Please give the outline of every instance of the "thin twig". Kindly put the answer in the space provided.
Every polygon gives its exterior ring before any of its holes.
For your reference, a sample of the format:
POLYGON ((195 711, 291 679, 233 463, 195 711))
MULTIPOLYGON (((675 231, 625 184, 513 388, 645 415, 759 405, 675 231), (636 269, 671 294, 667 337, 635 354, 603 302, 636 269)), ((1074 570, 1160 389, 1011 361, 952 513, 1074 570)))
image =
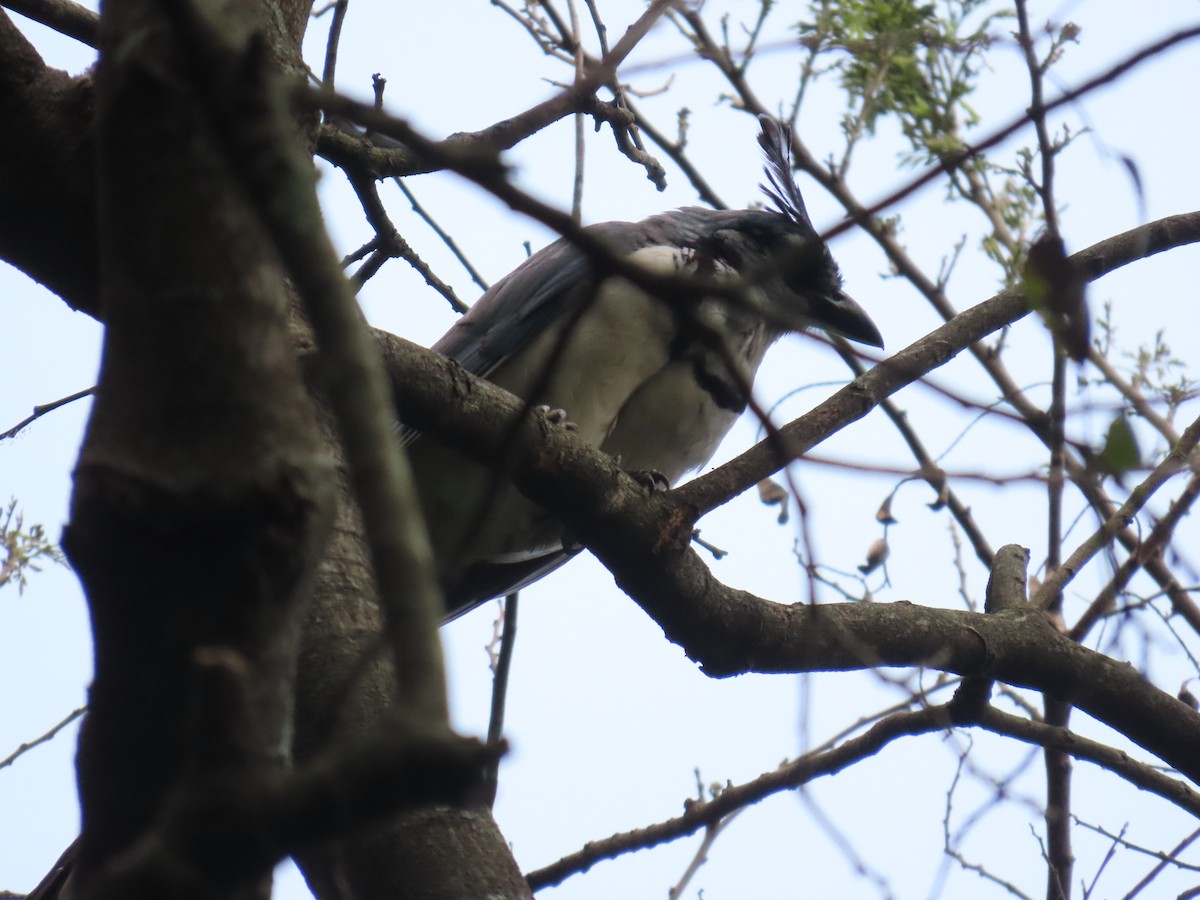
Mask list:
POLYGON ((1126 380, 1103 353, 1093 346, 1089 350, 1088 361, 1099 370, 1106 383, 1114 388, 1125 398, 1136 413, 1155 429, 1171 445, 1178 441, 1179 435, 1172 423, 1158 414, 1142 392, 1132 383, 1126 380))
POLYGON ((404 260, 423 277, 427 284, 444 297, 456 312, 463 313, 469 308, 457 295, 452 286, 440 278, 399 233, 392 222, 379 196, 376 182, 352 172, 347 172, 347 178, 359 199, 366 217, 376 233, 372 258, 355 273, 355 282, 359 287, 375 274, 387 258, 399 258, 404 260))
MULTIPOLYGON (((881 402, 881 407, 901 436, 920 467, 920 475, 935 492, 938 504, 945 504, 970 541, 978 559, 989 571, 992 565, 993 553, 990 544, 967 506, 950 487, 947 473, 932 459, 906 414, 890 398, 881 402)), ((843 340, 833 341, 834 348, 857 378, 866 371, 854 352, 843 340)))
POLYGON ((94 394, 96 387, 91 387, 47 404, 35 406, 31 415, 22 420, 0 435, 0 440, 8 439, 14 437, 27 426, 43 416, 57 409, 83 398, 94 394))
MULTIPOLYGON (((932 167, 906 186, 856 214, 849 220, 836 225, 823 235, 827 239, 848 230, 860 221, 894 206, 900 201, 925 185, 938 179, 948 168, 959 169, 969 160, 986 150, 1001 143, 1025 126, 1031 119, 1028 111, 982 141, 950 154, 939 164, 932 167)), ((1118 63, 1077 87, 1063 93, 1043 106, 1043 111, 1048 112, 1075 101, 1096 89, 1115 80, 1141 63, 1154 58, 1170 47, 1200 37, 1200 26, 1192 26, 1161 39, 1135 52, 1118 63)))
MULTIPOLYGON (((582 223, 582 209, 584 178, 585 146, 585 118, 583 112, 577 112, 574 117, 575 163, 572 192, 571 217, 578 223, 582 223)), ((582 81, 585 75, 585 53, 581 43, 579 20, 574 0, 567 0, 571 26, 571 32, 575 43, 574 60, 574 76, 576 86, 582 81)))
POLYGON ((683 141, 672 141, 657 129, 633 104, 626 100, 626 104, 633 115, 638 128, 643 132, 670 157, 682 171, 696 190, 699 198, 716 209, 728 209, 727 205, 717 194, 686 154, 683 141))
MULTIPOLYGON (((674 840, 695 832, 773 794, 806 784, 821 776, 834 774, 862 759, 878 755, 883 748, 899 738, 940 731, 950 726, 949 703, 896 714, 877 722, 862 735, 827 750, 811 752, 749 782, 726 788, 709 802, 689 802, 683 815, 662 822, 588 843, 584 848, 526 876, 533 890, 556 885, 600 861, 674 840)), ((1090 761, 1196 815, 1200 815, 1200 794, 1181 781, 1134 760, 1126 753, 1072 733, 986 707, 977 725, 1034 745, 1064 747, 1075 757, 1090 761)))
POLYGON ((1042 201, 1047 233, 1054 236, 1059 234, 1058 219, 1054 199, 1054 162, 1055 150, 1047 128, 1043 89, 1043 76, 1045 69, 1037 58, 1035 45, 1029 23, 1026 0, 1016 0, 1016 11, 1018 22, 1018 41, 1022 49, 1030 79, 1031 102, 1027 112, 1034 125, 1041 159, 1042 175, 1040 185, 1036 186, 1042 201))
MULTIPOLYGON (((1120 834, 1115 834, 1101 826, 1086 821, 1078 817, 1074 817, 1076 824, 1082 827, 1111 840, 1132 851, 1161 860, 1166 854, 1161 850, 1145 847, 1124 837, 1124 828, 1120 834)), ((1180 859, 1173 858, 1168 861, 1182 870, 1200 873, 1200 866, 1180 859)), ((1185 845, 1190 843, 1194 839, 1190 837, 1184 840, 1185 845)))
MULTIPOLYGON (((979 144, 952 155, 888 197, 867 209, 855 198, 843 180, 818 162, 793 132, 793 147, 796 164, 832 193, 849 213, 847 220, 823 233, 826 240, 858 223, 885 251, 897 274, 909 280, 947 322, 958 314, 945 295, 922 271, 875 214, 938 178, 946 167, 961 167, 972 154, 995 145, 1020 129, 1029 118, 1023 115, 979 144)), ((977 343, 967 348, 999 388, 1001 396, 1015 409, 1035 436, 1049 443, 1046 414, 1031 403, 1006 370, 993 348, 977 343)), ((1143 47, 1112 67, 1046 105, 1046 111, 1072 101, 1113 80, 1174 45, 1200 36, 1200 26, 1193 26, 1143 47)), ((742 75, 732 66, 712 39, 698 14, 688 12, 684 16, 692 30, 689 34, 701 56, 715 62, 737 93, 742 107, 753 116, 768 112, 742 75)), ((1149 561, 1145 570, 1170 597, 1175 610, 1200 633, 1200 610, 1161 559, 1149 561)), ((1104 519, 1111 519, 1117 508, 1084 465, 1068 457, 1066 470, 1091 507, 1104 519)), ((1138 546, 1139 538, 1130 528, 1120 528, 1115 536, 1130 553, 1138 546)), ((1090 280, 1100 273, 1084 264, 1083 275, 1090 280)), ((1098 256, 1096 261, 1104 260, 1105 270, 1111 270, 1110 261, 1098 256)), ((692 488, 712 475, 691 482, 692 488)))
POLYGON ((1097 621, 1113 609, 1117 597, 1133 576, 1148 560, 1161 554, 1163 548, 1173 535, 1181 519, 1190 511, 1200 494, 1200 473, 1194 473, 1182 492, 1173 502, 1166 515, 1156 522, 1150 534, 1137 550, 1128 556, 1099 594, 1070 630, 1069 635, 1073 640, 1082 641, 1097 621))
POLYGON ((57 734, 87 711, 87 707, 83 706, 74 710, 44 734, 28 742, 20 744, 8 757, 0 760, 0 769, 9 766, 25 753, 53 739, 57 734))
MULTIPOLYGON (((1050 455, 1047 485, 1047 556, 1045 569, 1047 573, 1054 571, 1060 563, 1063 537, 1063 497, 1065 481, 1066 450, 1065 443, 1067 355, 1057 340, 1051 342, 1052 368, 1051 403, 1048 411, 1049 451, 1050 455)), ((1061 594, 1049 599, 1045 608, 1050 612, 1057 613, 1061 610, 1062 598, 1061 594)))
POLYGON ((884 746, 901 737, 937 731, 949 724, 947 707, 939 706, 896 714, 875 724, 865 733, 825 752, 807 754, 799 759, 749 782, 724 789, 714 798, 705 802, 690 802, 682 815, 659 823, 596 841, 548 866, 527 874, 527 880, 534 891, 558 884, 572 875, 586 870, 599 861, 674 840, 710 826, 736 811, 780 791, 794 788, 821 776, 833 774, 860 760, 877 754, 884 746))
POLYGON ((465 269, 473 281, 481 290, 486 291, 489 286, 487 282, 460 249, 452 236, 448 234, 416 198, 402 178, 395 178, 394 182, 401 192, 409 202, 414 212, 424 220, 465 269))
POLYGON ((1130 492, 1129 498, 1114 514, 1107 518, 1095 532, 1077 548, 1065 562, 1049 573, 1032 601, 1038 608, 1047 609, 1088 560, 1109 544, 1116 533, 1127 525, 1158 488, 1171 478, 1187 468, 1189 456, 1200 440, 1200 418, 1196 418, 1185 431, 1178 442, 1154 470, 1130 492))
POLYGON ((1168 865, 1176 862, 1180 854, 1200 836, 1200 829, 1197 829, 1181 841, 1155 865, 1139 883, 1125 895, 1124 900, 1131 900, 1154 880, 1168 865))
POLYGON ((728 824, 740 814, 743 810, 738 810, 719 822, 705 829, 704 837, 692 857, 687 867, 675 885, 668 889, 668 900, 679 900, 682 896, 688 885, 707 860, 708 854, 716 840, 728 824))
POLYGON ((348 0, 336 0, 328 38, 322 78, 322 85, 327 89, 333 89, 335 85, 335 76, 340 39, 344 22, 348 9, 348 0))
MULTIPOLYGON (((487 738, 487 744, 495 748, 502 742, 509 677, 517 633, 519 592, 514 592, 504 597, 499 651, 493 659, 493 684, 487 738)), ((497 753, 488 769, 485 779, 490 795, 494 801, 498 781, 499 753, 497 753)))

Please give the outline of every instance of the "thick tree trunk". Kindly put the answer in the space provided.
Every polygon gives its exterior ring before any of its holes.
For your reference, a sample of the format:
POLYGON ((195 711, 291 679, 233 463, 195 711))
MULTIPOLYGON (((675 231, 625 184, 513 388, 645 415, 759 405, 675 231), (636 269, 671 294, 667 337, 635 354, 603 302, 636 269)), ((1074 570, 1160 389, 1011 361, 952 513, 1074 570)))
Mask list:
MULTIPOLYGON (((214 794, 266 785, 289 763, 291 735, 301 763, 385 727, 395 713, 393 670, 380 653, 379 615, 354 503, 332 494, 328 460, 340 458, 332 429, 318 430, 288 329, 291 294, 259 217, 239 186, 194 83, 198 76, 159 4, 114 0, 105 6, 97 91, 98 301, 92 306, 86 278, 72 292, 100 312, 108 326, 100 386, 80 461, 65 545, 84 582, 93 622, 97 667, 78 759, 84 829, 71 865, 72 896, 157 894, 236 897, 265 896, 267 853, 205 844, 205 821, 190 833, 186 810, 211 804, 214 794), (335 503, 340 510, 333 549, 322 568, 315 602, 305 625, 304 611, 335 503)), ((302 853, 305 871, 319 897, 410 897, 530 896, 488 808, 421 810, 302 853)), ((219 22, 232 35, 258 32, 281 67, 299 72, 299 45, 307 12, 303 3, 224 9, 219 22)), ((279 836, 263 834, 263 846, 276 847, 279 836)))
MULTIPOLYGON (((381 620, 359 517, 343 483, 342 497, 330 545, 322 563, 304 631, 299 668, 295 752, 298 765, 339 743, 366 736, 385 724, 394 708, 395 680, 381 636, 381 620)), ((296 854, 314 893, 323 900, 351 897, 372 900, 439 898, 524 898, 532 895, 488 806, 482 804, 466 809, 430 808, 400 815, 370 830, 296 854)), ((338 451, 328 428, 328 451, 338 451)))
MULTIPOLYGON (((101 873, 111 878, 113 859, 164 839, 166 813, 214 778, 251 778, 284 764, 293 698, 294 661, 303 605, 327 530, 332 499, 313 415, 287 335, 288 307, 285 280, 257 217, 230 175, 158 4, 109 2, 103 19, 96 136, 101 302, 107 325, 99 390, 80 459, 65 546, 85 586, 93 625, 96 671, 78 759, 83 825, 74 883, 90 888, 101 873)), ((255 896, 262 888, 213 885, 213 896, 255 896)), ((241 32, 258 27, 251 7, 226 23, 241 32)), ((178 860, 176 877, 213 875, 182 871, 195 861, 178 860)))

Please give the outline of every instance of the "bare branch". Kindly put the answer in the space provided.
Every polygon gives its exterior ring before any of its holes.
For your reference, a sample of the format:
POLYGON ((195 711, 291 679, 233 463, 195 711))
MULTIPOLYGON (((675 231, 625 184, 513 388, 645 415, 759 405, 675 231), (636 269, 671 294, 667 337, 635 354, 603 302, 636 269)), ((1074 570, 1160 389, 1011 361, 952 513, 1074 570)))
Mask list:
POLYGON ((42 735, 30 741, 22 743, 8 756, 0 760, 0 769, 8 766, 15 762, 20 756, 42 744, 52 740, 59 732, 84 714, 87 710, 87 706, 76 709, 42 735))
POLYGON ((0 434, 0 440, 10 439, 14 437, 25 428, 41 417, 64 406, 94 394, 96 387, 89 388, 52 402, 34 406, 31 415, 17 423, 6 431, 0 434))
POLYGON ((457 295, 452 286, 441 279, 398 232, 391 220, 379 196, 375 182, 348 171, 348 179, 359 199, 367 219, 376 233, 376 239, 372 242, 374 251, 371 262, 361 268, 355 275, 356 286, 360 287, 376 272, 386 258, 402 258, 425 279, 426 283, 445 298, 456 312, 465 313, 468 307, 457 295))
POLYGON ((99 25, 100 19, 98 14, 70 0, 3 0, 2 6, 40 23, 62 34, 94 48, 99 46, 99 25))
MULTIPOLYGON (((881 363, 834 398, 781 430, 790 442, 788 459, 780 460, 772 450, 760 444, 721 467, 682 486, 677 492, 701 511, 707 511, 750 488, 827 435, 833 427, 843 427, 874 405, 863 396, 881 387, 883 398, 904 385, 882 386, 898 377, 905 385, 943 363, 942 351, 957 353, 964 349, 979 347, 984 356, 988 351, 978 342, 986 335, 1028 314, 1022 297, 1017 292, 1005 292, 955 317, 950 322, 881 363), (837 426, 828 418, 837 415, 837 426)), ((1090 280, 1131 262, 1180 245, 1200 241, 1200 213, 1189 213, 1136 228, 1073 255, 1090 280)), ((1091 480, 1079 472, 1080 482, 1091 480)))
MULTIPOLYGON (((517 634, 519 603, 519 592, 514 592, 503 599, 501 617, 497 625, 501 629, 499 651, 492 659, 493 685, 486 745, 502 751, 505 712, 511 667, 517 634)), ((487 778, 489 791, 493 801, 498 781, 499 755, 498 751, 493 763, 488 769, 487 778)))
POLYGON ((1064 563, 1049 573, 1033 599, 1033 603, 1043 609, 1051 609, 1057 602, 1062 590, 1092 556, 1111 543, 1117 531, 1127 525, 1158 488, 1171 478, 1188 468, 1190 455, 1200 441, 1200 417, 1185 430, 1180 439, 1166 456, 1145 479, 1132 490, 1125 504, 1104 522, 1097 531, 1079 546, 1064 563))
POLYGON ((327 41, 326 53, 321 82, 328 89, 333 89, 335 85, 335 78, 337 58, 343 26, 348 9, 349 0, 335 0, 333 7, 333 16, 327 41))
POLYGON ((861 760, 877 754, 891 742, 901 737, 933 732, 946 727, 949 722, 946 706, 939 706, 893 715, 875 724, 864 734, 827 751, 810 754, 745 784, 727 788, 707 802, 688 802, 683 815, 649 826, 588 843, 584 848, 528 875, 529 884, 535 891, 559 884, 572 875, 587 870, 597 862, 637 850, 668 842, 718 824, 722 819, 772 794, 807 783, 821 776, 833 774, 861 760))
MULTIPOLYGON (((449 158, 482 158, 512 147, 530 135, 568 115, 582 111, 590 111, 595 103, 595 92, 613 79, 619 66, 675 0, 654 0, 643 15, 638 19, 605 57, 589 67, 588 74, 557 95, 512 118, 506 119, 478 132, 455 135, 438 144, 423 140, 415 146, 402 137, 383 128, 377 129, 404 144, 399 150, 381 147, 339 128, 327 126, 320 129, 317 149, 319 154, 335 165, 359 167, 373 178, 422 174, 446 166, 449 158)), ((341 109, 349 118, 352 108, 342 105, 341 109)), ((354 114, 356 121, 364 121, 363 117, 354 114)))
POLYGON ((409 202, 414 212, 424 220, 460 263, 477 286, 485 292, 488 288, 488 284, 458 246, 456 241, 445 231, 425 208, 420 204, 403 179, 397 178, 393 181, 409 202))

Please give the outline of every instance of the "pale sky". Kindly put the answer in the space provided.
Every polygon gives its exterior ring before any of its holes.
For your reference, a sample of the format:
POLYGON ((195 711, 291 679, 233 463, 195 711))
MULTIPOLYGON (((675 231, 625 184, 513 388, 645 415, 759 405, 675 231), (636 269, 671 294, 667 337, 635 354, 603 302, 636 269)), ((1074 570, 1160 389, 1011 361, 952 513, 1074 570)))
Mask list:
MULTIPOLYGON (((512 752, 503 765, 496 816, 523 869, 540 868, 592 840, 673 817, 696 791, 696 769, 705 784, 746 781, 908 694, 890 683, 907 672, 707 679, 587 556, 525 593, 506 721, 512 752)), ((802 798, 788 793, 746 811, 723 834, 686 894, 711 898, 923 898, 938 890, 944 807, 960 746, 975 739, 974 765, 995 777, 1015 771, 1032 751, 984 733, 907 740, 807 792, 860 856, 848 858, 802 798)), ((538 53, 511 20, 483 0, 453 0, 440 4, 352 4, 340 53, 339 87, 366 98, 373 71, 388 77, 386 107, 434 135, 479 128, 543 100, 567 72, 538 53)), ((1057 186, 1070 250, 1139 225, 1138 199, 1118 155, 1132 158, 1141 177, 1148 220, 1200 208, 1195 106, 1198 48, 1186 44, 1090 96, 1053 120, 1093 128, 1061 157, 1057 186)), ((82 704, 91 669, 86 607, 70 572, 49 566, 24 592, 0 589, 0 759, 82 704)), ((8 336, 0 362, 0 432, 42 404, 95 383, 102 331, 10 268, 0 266, 0 331, 8 336)), ((0 772, 0 889, 29 890, 76 833, 72 728, 0 772)), ((1196 285, 1200 251, 1190 247, 1127 268, 1091 286, 1093 312, 1111 300, 1119 345, 1131 352, 1159 331, 1192 372, 1200 371, 1196 285)), ((639 103, 669 133, 677 107, 691 107, 693 159, 731 206, 757 201, 761 172, 753 118, 714 103, 723 87, 703 64, 681 67, 669 94, 639 103)), ((85 401, 46 417, 0 448, 0 501, 18 497, 26 518, 57 536, 66 518, 72 467, 88 412, 85 401)), ((711 566, 719 579, 783 603, 805 600, 802 574, 791 554, 798 518, 781 527, 754 496, 743 496, 700 522, 704 537, 731 553, 711 566)), ((1106 0, 1033 5, 1032 19, 1071 19, 1083 30, 1053 74, 1057 84, 1073 86, 1152 39, 1200 19, 1200 6, 1183 0, 1131 6, 1106 0)), ((899 491, 887 587, 880 572, 867 579, 876 600, 962 608, 946 514, 929 511, 930 489, 911 484, 899 491)), ((795 467, 822 562, 851 573, 880 532, 874 512, 898 478, 801 463, 795 467)), ((450 176, 429 176, 408 183, 492 282, 552 236, 450 176)), ((974 415, 917 386, 898 397, 930 448, 951 472, 1030 473, 1046 461, 1032 440, 1012 429, 984 425, 961 435, 974 415)), ((981 218, 961 206, 948 207, 936 185, 901 206, 904 244, 931 275, 962 234, 970 235, 948 293, 961 309, 993 294, 998 273, 976 251, 981 218)), ((883 278, 887 266, 871 241, 852 233, 832 243, 849 291, 872 314, 892 353, 925 334, 937 320, 907 284, 883 278)), ((1024 816, 1039 807, 1042 765, 1037 758, 1012 788, 1018 802, 984 817, 964 852, 1033 897, 1044 894, 1044 866, 1024 816)), ((1167 850, 1195 826, 1184 814, 1081 762, 1075 787, 1076 814, 1152 848, 1167 850)), ((697 200, 681 174, 668 164, 669 190, 661 194, 588 126, 585 220, 636 219, 697 200)), ((558 900, 666 896, 695 851, 699 836, 609 862, 540 895, 558 900)), ((485 733, 490 682, 485 651, 496 610, 490 604, 444 628, 455 723, 465 734, 485 733)), ((797 416, 847 379, 842 364, 815 341, 795 337, 774 348, 756 385, 765 405, 809 384, 781 407, 780 420, 797 416)), ((400 262, 392 262, 362 293, 373 323, 429 344, 453 321, 447 306, 400 262)), ((1044 557, 1045 490, 1028 481, 1001 488, 966 480, 957 485, 994 547, 1018 541, 1044 557)), ((563 121, 512 153, 522 186, 564 207, 570 203, 573 126, 563 121)), ((1024 68, 1012 47, 997 50, 976 101, 983 136, 1028 105, 1024 68)), ((910 467, 901 442, 880 413, 818 448, 820 456, 910 467)), ((861 200, 874 201, 911 176, 886 125, 880 143, 863 145, 849 181, 861 200)), ((470 302, 479 294, 390 184, 381 189, 405 238, 470 302)), ((339 172, 323 166, 322 194, 338 248, 349 252, 369 235, 339 172)), ((1008 337, 1015 376, 1044 396, 1050 354, 1042 326, 1025 320, 1008 337)), ((821 157, 838 149, 840 100, 819 90, 801 117, 801 136, 821 157)), ((1156 656, 1148 677, 1171 693, 1197 670, 1161 630, 1146 637, 1156 656)), ((763 99, 789 101, 796 57, 779 51, 751 66, 749 79, 763 99)), ((1099 896, 1121 896, 1154 864, 1150 858, 1123 851, 1108 866, 1099 896)), ((933 379, 986 404, 996 392, 961 358, 933 379)), ((51 63, 77 72, 91 63, 91 51, 28 27, 51 63)), ((951 863, 941 897, 1002 897, 1010 894, 951 863)), ((1077 879, 1093 876, 1109 842, 1076 829, 1077 879)), ((992 795, 969 777, 955 798, 954 830, 992 795)), ((800 181, 817 228, 835 224, 839 210, 813 183, 800 181)), ((619 36, 644 4, 600 0, 612 36, 619 36)), ((643 64, 684 52, 669 28, 634 58, 643 64)), ((1074 437, 1100 442, 1108 417, 1102 412, 1073 424, 1074 437)), ((754 441, 755 423, 741 423, 715 462, 754 441)), ((288 900, 309 896, 295 872, 283 876, 276 896, 288 900)), ((980 601, 986 573, 966 552, 967 585, 980 601)), ((1029 129, 992 153, 1003 160, 1035 140, 1029 129)), ((1195 878, 1172 875, 1159 882, 1160 897, 1195 885, 1195 878)), ((659 88, 667 74, 650 68, 632 80, 640 90, 659 88)), ((310 29, 310 60, 318 67, 326 22, 310 29)), ((1108 741, 1108 731, 1077 712, 1071 725, 1108 741)), ((804 5, 780 2, 774 38, 804 5)), ((1131 639, 1110 652, 1142 665, 1142 650, 1131 639)), ((1069 534, 1068 550, 1096 524, 1086 516, 1069 534)), ((754 11, 747 3, 706 6, 714 30, 720 8, 754 11)), ((1085 406, 1095 395, 1072 384, 1071 403, 1085 406)), ((1084 595, 1104 579, 1099 570, 1080 583, 1084 595)), ((1180 413, 1184 424, 1197 414, 1194 402, 1180 413)))

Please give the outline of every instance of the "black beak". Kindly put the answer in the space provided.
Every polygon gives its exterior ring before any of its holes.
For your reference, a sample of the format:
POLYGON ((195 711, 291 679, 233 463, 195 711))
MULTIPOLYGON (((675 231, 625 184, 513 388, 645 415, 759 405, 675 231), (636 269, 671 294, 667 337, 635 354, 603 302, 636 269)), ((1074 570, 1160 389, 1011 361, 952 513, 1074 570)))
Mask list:
POLYGON ((860 305, 846 294, 839 290, 833 295, 809 299, 812 304, 810 312, 814 325, 830 333, 835 334, 850 340, 882 349, 884 345, 883 339, 877 327, 860 305))

